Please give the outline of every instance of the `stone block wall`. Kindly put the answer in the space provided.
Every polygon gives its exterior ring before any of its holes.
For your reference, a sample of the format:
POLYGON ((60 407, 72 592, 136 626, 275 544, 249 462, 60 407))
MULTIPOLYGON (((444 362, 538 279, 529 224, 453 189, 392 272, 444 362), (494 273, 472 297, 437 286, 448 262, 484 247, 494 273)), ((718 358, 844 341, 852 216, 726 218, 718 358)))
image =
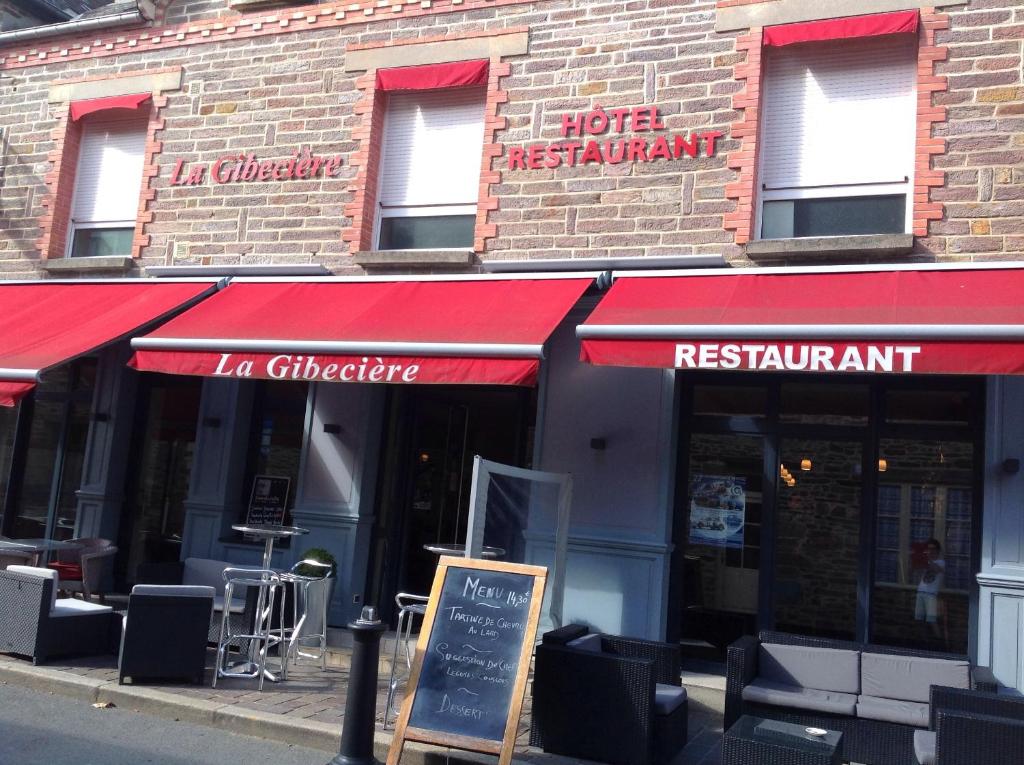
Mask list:
MULTIPOLYGON (((144 199, 137 245, 139 266, 196 263, 322 263, 338 273, 360 273, 351 256, 360 240, 352 212, 360 190, 353 158, 374 150, 372 132, 361 131, 359 72, 345 71, 346 52, 414 40, 465 38, 523 28, 529 31, 529 53, 501 58, 497 87, 508 99, 494 105, 494 137, 483 160, 485 201, 478 216, 477 255, 480 259, 718 254, 746 266, 744 218, 748 219, 756 151, 757 106, 751 78, 758 72, 759 30, 716 31, 716 3, 711 0, 639 0, 614 4, 593 0, 445 0, 300 4, 240 14, 227 8, 227 0, 171 0, 150 29, 96 31, 83 38, 60 38, 0 49, 0 126, 8 130, 0 199, 0 277, 35 277, 47 226, 47 176, 52 173, 64 104, 48 101, 52 84, 83 78, 113 78, 170 67, 182 68, 182 88, 168 92, 152 142, 152 199, 144 199), (510 169, 510 149, 563 141, 563 116, 655 104, 666 129, 644 134, 629 130, 582 137, 606 140, 720 133, 715 152, 654 161, 590 162, 569 166, 510 169), (171 185, 174 163, 210 165, 223 155, 252 152, 257 158, 286 158, 305 145, 318 155, 344 157, 337 178, 226 184, 171 185)), ((920 83, 931 85, 920 108, 918 202, 922 212, 913 260, 1019 259, 1024 243, 1024 90, 1021 78, 1024 9, 1012 0, 972 0, 935 11, 926 8, 920 83)))

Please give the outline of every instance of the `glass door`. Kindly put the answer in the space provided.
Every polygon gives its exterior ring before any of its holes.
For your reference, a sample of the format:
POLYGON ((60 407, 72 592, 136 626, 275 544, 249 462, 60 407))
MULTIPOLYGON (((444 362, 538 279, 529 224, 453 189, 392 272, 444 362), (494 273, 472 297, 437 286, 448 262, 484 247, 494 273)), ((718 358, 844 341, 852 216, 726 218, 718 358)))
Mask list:
POLYGON ((120 549, 115 568, 115 576, 120 586, 132 585, 136 580, 136 570, 140 563, 177 561, 180 557, 187 495, 195 446, 202 378, 146 374, 140 376, 136 430, 132 450, 134 463, 129 471, 126 508, 123 513, 118 545, 120 549))
POLYGON ((761 544, 761 526, 764 483, 764 438, 755 435, 694 433, 689 440, 689 485, 685 525, 687 543, 683 563, 684 567, 681 641, 689 657, 721 659, 727 646, 740 636, 755 632, 757 622, 761 544))
POLYGON ((786 632, 853 640, 857 634, 859 547, 863 492, 863 441, 784 437, 780 439, 778 488, 776 501, 773 598, 775 628, 786 632))
POLYGON ((15 538, 50 538, 64 540, 74 537, 77 519, 77 491, 80 487, 96 372, 96 359, 85 358, 53 370, 38 387, 30 401, 23 402, 24 413, 31 418, 26 431, 24 455, 19 476, 12 476, 11 503, 5 518, 5 534, 15 538))

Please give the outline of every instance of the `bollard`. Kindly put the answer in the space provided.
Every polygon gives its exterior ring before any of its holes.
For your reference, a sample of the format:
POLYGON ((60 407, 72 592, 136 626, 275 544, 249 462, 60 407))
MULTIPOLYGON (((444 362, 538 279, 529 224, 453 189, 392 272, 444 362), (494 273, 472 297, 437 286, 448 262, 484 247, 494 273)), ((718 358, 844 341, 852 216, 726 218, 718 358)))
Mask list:
POLYGON ((380 641, 387 627, 378 619, 376 609, 372 606, 367 606, 362 609, 359 619, 347 626, 352 632, 354 642, 351 660, 350 675, 339 753, 328 765, 379 765, 373 754, 380 641))

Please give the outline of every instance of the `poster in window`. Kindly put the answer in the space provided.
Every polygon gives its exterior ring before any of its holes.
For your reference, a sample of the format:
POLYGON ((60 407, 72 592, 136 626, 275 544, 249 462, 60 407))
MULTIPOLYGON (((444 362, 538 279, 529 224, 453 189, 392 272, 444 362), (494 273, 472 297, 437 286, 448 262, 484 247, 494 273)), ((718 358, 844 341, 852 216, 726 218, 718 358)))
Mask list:
POLYGON ((742 477, 707 475, 698 474, 693 477, 691 487, 689 538, 690 543, 718 547, 739 549, 743 547, 745 515, 746 479, 742 477))
POLYGON ((246 525, 252 526, 265 525, 279 525, 283 523, 287 506, 290 484, 290 478, 281 476, 257 475, 254 477, 246 521, 246 525))

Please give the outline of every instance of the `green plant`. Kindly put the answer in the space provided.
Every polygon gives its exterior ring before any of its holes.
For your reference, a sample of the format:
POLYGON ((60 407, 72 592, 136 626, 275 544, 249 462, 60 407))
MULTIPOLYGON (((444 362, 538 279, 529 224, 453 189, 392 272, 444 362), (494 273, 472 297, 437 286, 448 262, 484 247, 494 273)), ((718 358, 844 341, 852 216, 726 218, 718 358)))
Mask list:
MULTIPOLYGON (((337 570, 337 560, 328 550, 321 548, 313 548, 306 551, 299 556, 299 561, 310 560, 314 560, 321 563, 330 564, 331 568, 330 572, 331 576, 336 576, 337 570)), ((296 573, 303 576, 322 576, 322 570, 318 567, 307 565, 301 565, 296 568, 296 573)))

